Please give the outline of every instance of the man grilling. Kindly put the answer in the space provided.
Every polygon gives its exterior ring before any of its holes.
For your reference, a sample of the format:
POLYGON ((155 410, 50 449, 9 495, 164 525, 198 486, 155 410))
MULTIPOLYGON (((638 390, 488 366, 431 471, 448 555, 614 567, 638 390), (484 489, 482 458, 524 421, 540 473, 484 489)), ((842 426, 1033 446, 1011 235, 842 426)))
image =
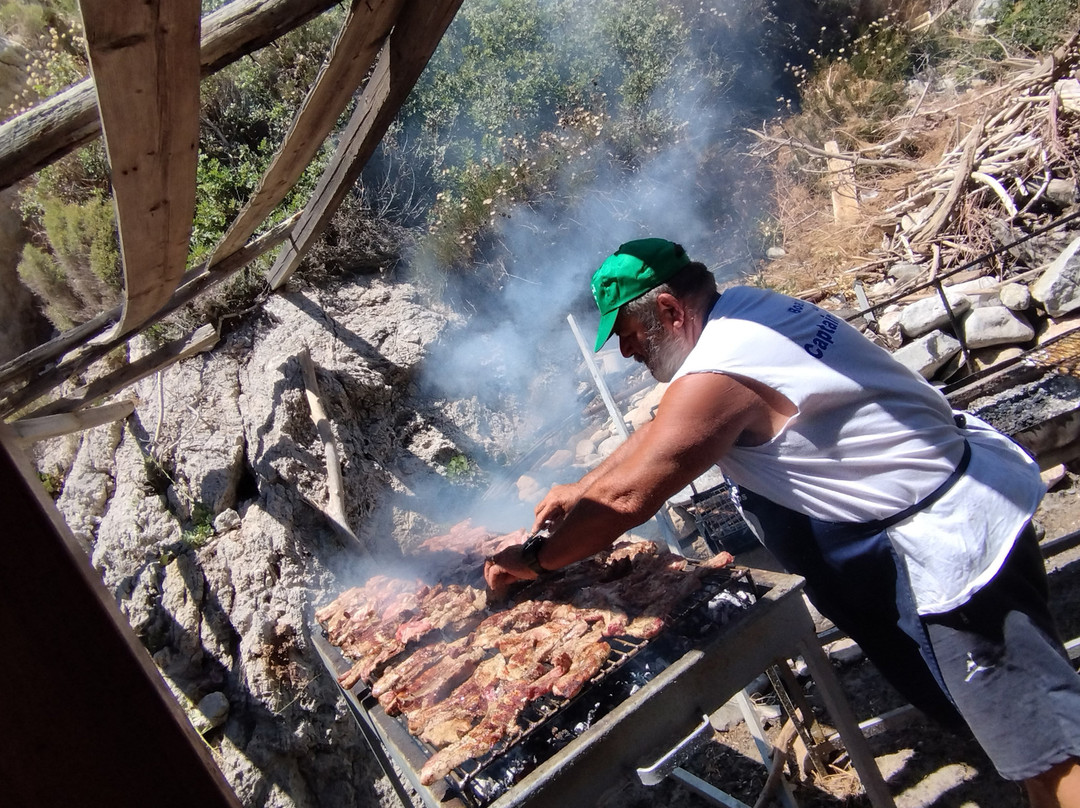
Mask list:
POLYGON ((977 418, 953 412, 944 396, 836 316, 812 304, 763 289, 737 286, 719 294, 713 274, 670 241, 651 237, 622 244, 592 276, 592 290, 601 314, 596 351, 615 333, 623 355, 645 364, 657 381, 670 382, 654 418, 579 482, 554 487, 537 507, 535 528, 553 526, 548 537, 505 549, 486 564, 485 578, 494 591, 587 557, 655 514, 665 501, 715 464, 740 488, 744 517, 761 540, 789 571, 806 577, 808 594, 819 610, 852 637, 905 697, 946 726, 971 729, 1003 777, 1024 782, 1034 806, 1080 806, 1080 682, 1049 616, 1045 570, 1031 521, 1044 491, 1037 466, 1018 446, 977 418))

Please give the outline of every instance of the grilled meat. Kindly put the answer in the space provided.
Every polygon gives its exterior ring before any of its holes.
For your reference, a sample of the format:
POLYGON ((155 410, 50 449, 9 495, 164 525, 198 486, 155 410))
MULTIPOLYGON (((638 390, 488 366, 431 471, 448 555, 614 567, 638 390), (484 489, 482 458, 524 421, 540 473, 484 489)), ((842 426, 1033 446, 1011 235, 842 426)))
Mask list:
MULTIPOLYGON (((648 638, 661 631, 670 612, 701 584, 699 569, 687 569, 687 561, 646 542, 626 543, 532 583, 519 593, 518 602, 491 613, 482 582, 473 585, 459 582, 468 563, 479 569, 479 559, 499 545, 520 542, 525 531, 500 536, 465 522, 423 544, 427 561, 436 556, 453 558, 442 567, 448 582, 426 585, 419 581, 376 576, 363 586, 350 589, 315 613, 330 638, 355 665, 339 680, 347 688, 364 679, 388 715, 403 713, 410 732, 437 750, 421 771, 421 781, 430 784, 467 760, 487 754, 497 743, 517 736, 520 715, 528 704, 541 698, 571 699, 601 670, 611 655, 610 637, 648 638)), ((721 556, 705 573, 731 561, 721 556)))

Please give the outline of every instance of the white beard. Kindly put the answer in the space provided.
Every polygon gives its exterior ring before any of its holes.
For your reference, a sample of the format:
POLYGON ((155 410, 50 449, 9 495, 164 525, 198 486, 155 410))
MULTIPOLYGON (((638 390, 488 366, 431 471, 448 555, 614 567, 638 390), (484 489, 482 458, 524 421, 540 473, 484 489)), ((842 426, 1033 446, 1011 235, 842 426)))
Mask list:
POLYGON ((690 350, 682 345, 676 336, 668 334, 658 322, 646 331, 645 340, 646 357, 644 362, 653 377, 658 381, 664 383, 669 382, 684 362, 690 350))

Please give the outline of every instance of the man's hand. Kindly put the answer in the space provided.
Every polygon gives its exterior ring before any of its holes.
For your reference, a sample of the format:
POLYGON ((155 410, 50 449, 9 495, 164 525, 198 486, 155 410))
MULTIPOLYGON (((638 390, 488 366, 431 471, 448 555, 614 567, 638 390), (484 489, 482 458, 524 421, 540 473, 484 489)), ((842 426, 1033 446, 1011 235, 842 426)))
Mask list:
POLYGON ((576 483, 553 486, 534 510, 536 517, 532 530, 536 531, 546 527, 556 526, 578 502, 584 493, 585 487, 580 481, 576 483))
POLYGON ((518 544, 505 548, 486 560, 484 568, 484 576, 487 586, 495 600, 501 600, 505 598, 510 586, 519 581, 532 580, 539 576, 521 560, 522 545, 518 544))

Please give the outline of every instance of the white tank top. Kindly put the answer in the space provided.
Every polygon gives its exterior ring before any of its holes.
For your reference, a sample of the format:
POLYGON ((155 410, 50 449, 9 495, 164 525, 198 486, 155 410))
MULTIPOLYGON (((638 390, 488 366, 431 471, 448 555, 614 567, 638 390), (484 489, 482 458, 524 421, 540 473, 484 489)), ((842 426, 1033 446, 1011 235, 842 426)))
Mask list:
POLYGON ((908 569, 921 614, 952 609, 994 576, 1021 527, 1032 516, 1044 491, 1036 464, 1010 440, 969 416, 973 429, 957 429, 949 403, 941 393, 835 315, 811 304, 764 289, 736 286, 724 292, 714 308, 698 342, 674 378, 693 373, 716 372, 760 381, 784 395, 798 409, 775 437, 762 446, 734 446, 718 464, 735 483, 792 510, 829 522, 865 522, 888 517, 928 496, 952 473, 961 458, 965 436, 973 448, 968 471, 937 503, 889 529, 890 538, 908 569))

